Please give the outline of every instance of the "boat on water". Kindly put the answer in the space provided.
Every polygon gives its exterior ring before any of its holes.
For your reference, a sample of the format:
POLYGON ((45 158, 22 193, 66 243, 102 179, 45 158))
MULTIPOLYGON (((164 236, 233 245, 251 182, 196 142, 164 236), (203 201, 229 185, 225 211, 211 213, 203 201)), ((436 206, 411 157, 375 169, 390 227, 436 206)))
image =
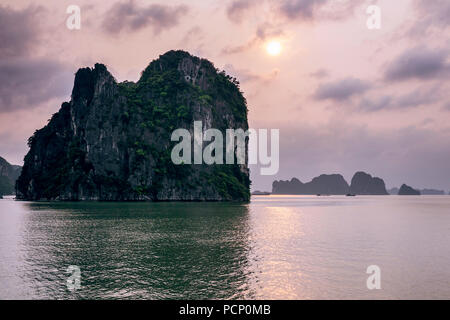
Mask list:
POLYGON ((272 194, 270 192, 258 191, 258 190, 251 193, 253 195, 268 195, 272 194))

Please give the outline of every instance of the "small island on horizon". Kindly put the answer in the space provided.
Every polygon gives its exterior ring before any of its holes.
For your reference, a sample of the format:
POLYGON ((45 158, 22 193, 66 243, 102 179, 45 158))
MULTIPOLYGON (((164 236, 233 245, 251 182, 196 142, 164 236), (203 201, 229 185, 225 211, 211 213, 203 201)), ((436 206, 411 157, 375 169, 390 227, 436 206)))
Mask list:
MULTIPOLYGON (((350 184, 349 185, 341 174, 323 174, 314 178, 309 182, 304 183, 295 177, 290 180, 275 180, 272 184, 272 192, 269 194, 280 195, 345 195, 349 196, 362 195, 446 195, 444 190, 426 189, 418 190, 404 184, 399 188, 394 188, 387 190, 383 179, 377 177, 373 177, 367 173, 360 171, 354 174, 350 184)), ((258 191, 255 195, 262 192, 258 191)))

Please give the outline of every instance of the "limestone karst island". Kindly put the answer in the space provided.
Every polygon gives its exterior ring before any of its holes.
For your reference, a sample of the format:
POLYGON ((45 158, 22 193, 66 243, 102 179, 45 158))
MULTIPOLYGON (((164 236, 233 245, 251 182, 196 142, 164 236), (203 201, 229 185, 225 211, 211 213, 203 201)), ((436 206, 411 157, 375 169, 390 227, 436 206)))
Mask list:
POLYGON ((169 154, 174 144, 170 138, 172 131, 178 128, 192 129, 193 121, 202 121, 206 128, 215 128, 224 132, 228 128, 248 129, 246 100, 240 91, 238 82, 223 72, 219 72, 209 61, 195 57, 184 51, 170 51, 150 63, 136 83, 126 81, 119 84, 103 64, 96 64, 94 68, 81 68, 76 74, 70 102, 64 102, 45 127, 35 132, 28 142, 30 149, 24 160, 23 170, 17 182, 17 198, 28 200, 106 200, 115 201, 148 200, 163 201, 168 200, 249 201, 249 170, 246 164, 208 165, 174 165, 169 154))

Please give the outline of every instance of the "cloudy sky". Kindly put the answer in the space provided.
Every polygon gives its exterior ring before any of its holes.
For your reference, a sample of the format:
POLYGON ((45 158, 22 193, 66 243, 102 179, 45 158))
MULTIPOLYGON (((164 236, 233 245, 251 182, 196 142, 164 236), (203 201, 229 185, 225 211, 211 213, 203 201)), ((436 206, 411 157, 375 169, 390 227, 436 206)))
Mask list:
POLYGON ((254 128, 280 128, 280 170, 276 176, 259 176, 256 169, 252 172, 253 188, 270 190, 273 179, 289 179, 294 176, 305 182, 322 173, 342 173, 348 181, 355 171, 362 170, 384 178, 388 188, 406 183, 416 187, 433 187, 450 191, 450 1, 446 0, 228 0, 213 0, 165 1, 137 0, 111 1, 53 0, 39 1, 3 0, 0 6, 0 155, 15 164, 21 164, 27 151, 26 140, 35 130, 42 127, 63 102, 69 100, 75 71, 80 67, 91 66, 96 62, 104 63, 117 79, 135 81, 150 61, 171 49, 183 49, 210 60, 219 68, 238 78, 248 101, 250 126, 254 128), (81 30, 69 30, 66 26, 68 5, 78 5, 81 9, 81 30), (367 7, 374 4, 381 8, 381 29, 370 30, 367 26, 367 7), (270 56, 265 47, 272 41, 278 42, 283 47, 279 55, 270 56))

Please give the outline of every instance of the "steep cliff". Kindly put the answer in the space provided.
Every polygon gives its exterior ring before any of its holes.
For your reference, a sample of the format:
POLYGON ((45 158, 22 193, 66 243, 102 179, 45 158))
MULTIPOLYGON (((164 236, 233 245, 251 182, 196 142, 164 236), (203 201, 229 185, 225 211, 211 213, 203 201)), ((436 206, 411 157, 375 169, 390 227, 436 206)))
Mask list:
POLYGON ((364 172, 356 172, 351 181, 350 190, 350 194, 361 195, 388 195, 384 182, 381 178, 373 177, 371 175, 364 172))
POLYGON ((13 165, 7 162, 4 158, 0 157, 0 195, 11 195, 15 194, 15 184, 20 174, 21 170, 21 166, 13 165))
POLYGON ((221 201, 230 200, 249 201, 249 171, 246 164, 239 165, 173 164, 170 158, 172 147, 179 142, 171 142, 171 133, 178 128, 186 128, 193 136, 193 121, 203 121, 203 129, 218 128, 224 135, 227 128, 248 130, 246 102, 236 80, 217 70, 210 61, 195 57, 184 51, 170 51, 150 63, 137 83, 129 82, 118 83, 103 64, 96 64, 94 68, 82 68, 76 73, 71 101, 63 103, 59 112, 53 115, 47 126, 37 131, 29 140, 30 149, 24 160, 24 166, 17 184, 18 198, 31 200, 48 199, 71 200, 213 200, 221 201))
POLYGON ((328 175, 323 174, 318 177, 313 178, 310 182, 304 183, 294 177, 291 181, 274 181, 272 185, 272 194, 289 194, 308 195, 319 194, 340 195, 344 195, 348 193, 349 187, 348 183, 345 180, 342 175, 338 174, 334 174, 328 175))

